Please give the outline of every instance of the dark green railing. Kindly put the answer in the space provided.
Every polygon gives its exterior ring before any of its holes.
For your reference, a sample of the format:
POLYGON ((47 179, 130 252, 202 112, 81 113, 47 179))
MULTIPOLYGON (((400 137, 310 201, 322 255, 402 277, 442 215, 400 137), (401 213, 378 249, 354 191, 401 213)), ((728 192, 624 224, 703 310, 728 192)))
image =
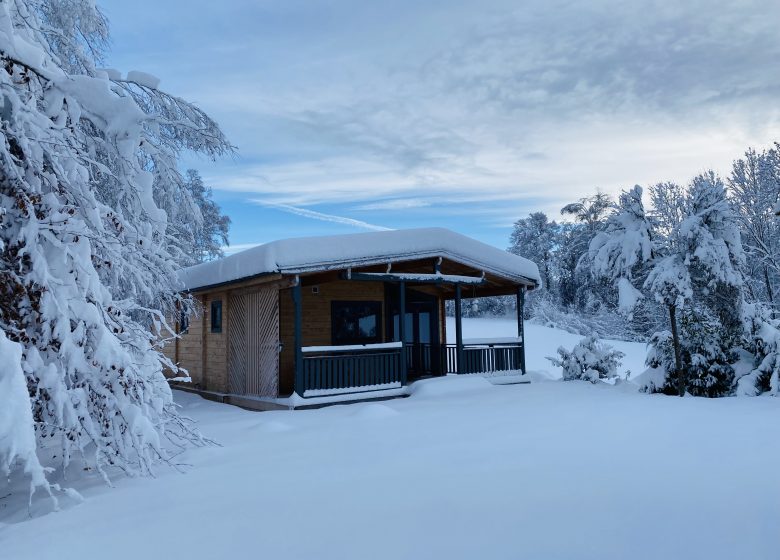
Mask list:
POLYGON ((347 350, 343 351, 331 350, 319 352, 308 352, 303 354, 303 370, 304 392, 308 390, 346 390, 354 388, 405 382, 401 366, 401 347, 385 349, 347 350))
POLYGON ((459 372, 456 344, 447 344, 443 351, 444 355, 443 364, 446 368, 445 373, 487 373, 516 370, 520 371, 524 369, 522 343, 470 344, 464 344, 463 351, 463 364, 459 372))
POLYGON ((405 344, 402 352, 402 347, 337 350, 331 348, 321 351, 302 353, 304 391, 320 390, 349 392, 353 389, 397 383, 405 385, 407 371, 420 375, 456 373, 488 373, 524 369, 522 343, 503 343, 465 344, 462 351, 463 363, 459 372, 457 345, 405 344), (400 368, 405 361, 406 367, 400 368))

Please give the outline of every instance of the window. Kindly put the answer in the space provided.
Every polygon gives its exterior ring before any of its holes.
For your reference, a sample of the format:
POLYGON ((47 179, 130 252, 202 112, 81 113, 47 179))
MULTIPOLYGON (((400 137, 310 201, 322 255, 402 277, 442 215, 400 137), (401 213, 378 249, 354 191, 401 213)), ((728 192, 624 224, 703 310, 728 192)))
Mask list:
POLYGON ((381 342, 380 326, 381 322, 381 302, 375 301, 333 301, 331 307, 332 331, 332 345, 365 344, 381 342))
POLYGON ((222 300, 216 300, 211 302, 211 333, 222 333, 222 300))

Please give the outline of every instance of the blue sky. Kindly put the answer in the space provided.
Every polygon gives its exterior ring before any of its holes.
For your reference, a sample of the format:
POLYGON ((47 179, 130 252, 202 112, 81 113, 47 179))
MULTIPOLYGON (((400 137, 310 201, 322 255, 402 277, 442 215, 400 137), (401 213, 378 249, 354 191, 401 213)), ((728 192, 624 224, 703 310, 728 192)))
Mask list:
POLYGON ((283 237, 437 225, 453 229, 504 248, 515 220, 539 209, 556 216, 561 205, 599 189, 613 194, 633 185, 666 180, 684 181, 708 167, 723 171, 749 146, 763 147, 780 138, 780 35, 776 34, 780 3, 775 0, 715 1, 504 1, 472 0, 370 2, 355 0, 328 2, 229 0, 210 2, 176 0, 101 1, 111 22, 112 45, 105 64, 123 71, 144 70, 162 78, 161 88, 197 103, 219 122, 238 150, 236 156, 215 162, 194 158, 182 164, 199 169, 232 222, 231 241, 235 248, 283 237))

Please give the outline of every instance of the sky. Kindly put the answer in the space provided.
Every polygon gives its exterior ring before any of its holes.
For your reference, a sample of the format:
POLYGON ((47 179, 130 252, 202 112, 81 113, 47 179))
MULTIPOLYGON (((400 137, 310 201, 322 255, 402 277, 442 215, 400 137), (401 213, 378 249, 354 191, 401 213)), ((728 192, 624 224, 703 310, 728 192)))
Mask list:
POLYGON ((125 72, 138 69, 159 76, 162 89, 196 103, 220 124, 237 152, 216 162, 187 156, 181 166, 198 168, 231 222, 231 251, 279 238, 441 225, 503 248, 507 246, 514 221, 540 210, 559 220, 562 205, 599 190, 613 194, 631 186, 669 180, 685 182, 708 167, 725 174, 747 147, 765 148, 780 137, 780 3, 776 0, 577 1, 551 0, 342 1, 256 0, 105 0, 99 3, 111 22, 112 42, 104 65, 125 72))

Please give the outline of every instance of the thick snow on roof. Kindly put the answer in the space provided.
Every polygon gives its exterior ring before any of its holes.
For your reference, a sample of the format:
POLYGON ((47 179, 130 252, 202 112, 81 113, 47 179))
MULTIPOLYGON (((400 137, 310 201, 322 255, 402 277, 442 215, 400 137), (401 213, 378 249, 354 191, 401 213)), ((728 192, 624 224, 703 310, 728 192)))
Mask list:
POLYGON ((362 266, 440 256, 515 281, 532 281, 538 284, 540 280, 537 266, 529 260, 443 228, 421 228, 329 236, 294 238, 275 241, 243 251, 221 259, 187 268, 179 273, 185 288, 189 290, 226 283, 267 273, 295 274, 313 271, 362 266))

